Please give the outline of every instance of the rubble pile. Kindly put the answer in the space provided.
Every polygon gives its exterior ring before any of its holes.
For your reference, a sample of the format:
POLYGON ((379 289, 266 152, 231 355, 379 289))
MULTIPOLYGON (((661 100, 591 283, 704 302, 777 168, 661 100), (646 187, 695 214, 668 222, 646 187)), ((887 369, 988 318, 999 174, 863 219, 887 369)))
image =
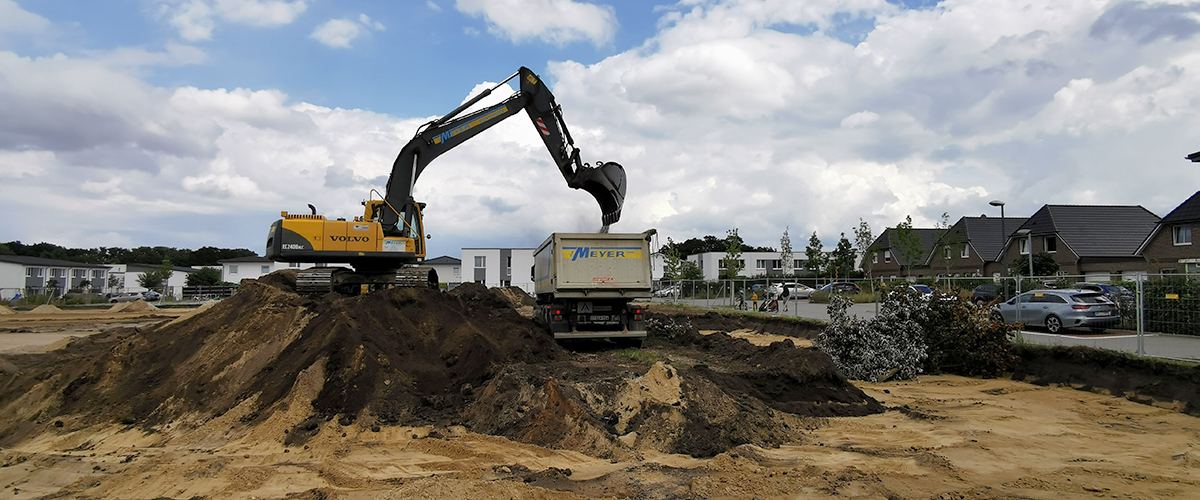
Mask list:
POLYGON ((295 293, 295 272, 283 271, 243 283, 237 294, 198 313, 147 327, 126 327, 75 340, 65 348, 49 353, 8 357, 15 369, 0 373, 0 447, 40 433, 53 421, 59 429, 118 424, 150 430, 200 428, 209 422, 236 417, 234 426, 252 428, 279 414, 295 415, 284 444, 297 446, 326 429, 390 426, 463 426, 472 431, 602 457, 621 458, 645 449, 709 457, 745 443, 768 447, 799 439, 822 416, 857 415, 882 411, 879 404, 845 381, 822 353, 783 342, 760 348, 723 334, 701 335, 694 330, 651 341, 646 352, 658 360, 633 359, 607 348, 575 353, 562 348, 533 321, 516 312, 533 300, 522 292, 467 283, 449 292, 420 289, 395 289, 354 297, 306 297, 295 293))

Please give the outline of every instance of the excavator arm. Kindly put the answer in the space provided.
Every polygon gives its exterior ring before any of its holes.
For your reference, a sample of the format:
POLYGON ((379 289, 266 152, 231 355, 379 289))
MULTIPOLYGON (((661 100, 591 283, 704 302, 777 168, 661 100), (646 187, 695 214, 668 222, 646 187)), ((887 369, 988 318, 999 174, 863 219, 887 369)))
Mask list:
POLYGON ((412 194, 416 179, 434 159, 487 129, 524 110, 537 130, 569 187, 588 191, 601 206, 603 228, 619 220, 626 189, 626 179, 623 166, 609 161, 594 167, 582 162, 553 95, 537 75, 522 66, 519 71, 500 83, 476 96, 448 114, 421 127, 413 138, 402 148, 395 161, 388 181, 379 219, 386 231, 403 232, 403 215, 395 212, 417 209, 412 194), (462 116, 458 115, 513 78, 519 78, 520 90, 500 103, 462 116))

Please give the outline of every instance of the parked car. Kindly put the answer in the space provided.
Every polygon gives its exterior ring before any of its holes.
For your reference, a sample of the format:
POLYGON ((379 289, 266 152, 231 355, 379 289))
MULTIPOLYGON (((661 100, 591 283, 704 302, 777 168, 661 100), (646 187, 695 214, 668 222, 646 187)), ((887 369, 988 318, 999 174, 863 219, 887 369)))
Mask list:
POLYGON ((1120 315, 1117 306, 1101 293, 1089 290, 1073 289, 1041 289, 1027 292, 994 306, 992 314, 994 320, 1010 323, 1022 322, 1028 325, 1042 325, 1051 333, 1059 333, 1063 328, 1086 327, 1097 333, 1120 322, 1120 315))
POLYGON ((1105 283, 1098 283, 1081 282, 1073 284, 1073 288, 1096 291, 1105 295, 1111 300, 1115 302, 1118 297, 1124 297, 1132 299, 1136 296, 1133 292, 1121 286, 1105 283))
POLYGON ((677 285, 672 285, 661 288, 653 292, 654 297, 675 297, 679 295, 680 289, 679 285, 675 284, 677 285))
POLYGON ((143 295, 139 292, 126 292, 122 293, 112 294, 109 298, 109 302, 111 303, 128 302, 140 300, 144 300, 143 295))
POLYGON ((934 291, 930 286, 921 284, 914 284, 909 286, 909 289, 913 292, 917 293, 923 299, 928 300, 932 298, 934 291))
POLYGON ((819 290, 833 293, 852 294, 856 294, 861 293, 861 289, 857 284, 849 282, 833 282, 822 287, 819 290))
POLYGON ((997 299, 999 296, 999 286, 995 284, 984 284, 976 287, 973 291, 969 299, 972 303, 981 304, 987 303, 997 299))
POLYGON ((142 292, 142 296, 144 300, 149 301, 157 301, 161 299, 161 293, 151 290, 142 292))
POLYGON ((787 283, 778 283, 772 286, 773 291, 777 297, 780 296, 784 288, 789 289, 789 298, 794 299, 809 298, 815 289, 802 284, 789 282, 787 283))

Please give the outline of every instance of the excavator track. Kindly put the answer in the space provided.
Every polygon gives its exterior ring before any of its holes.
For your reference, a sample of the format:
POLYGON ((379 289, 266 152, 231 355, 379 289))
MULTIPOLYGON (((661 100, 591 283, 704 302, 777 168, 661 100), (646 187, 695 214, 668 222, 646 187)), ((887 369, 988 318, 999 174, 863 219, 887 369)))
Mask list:
POLYGON ((372 291, 391 288, 438 288, 438 281, 436 270, 428 267, 407 267, 385 273, 360 273, 343 267, 315 267, 299 271, 297 275, 297 293, 311 295, 321 295, 332 292, 348 295, 356 295, 368 293, 372 291))

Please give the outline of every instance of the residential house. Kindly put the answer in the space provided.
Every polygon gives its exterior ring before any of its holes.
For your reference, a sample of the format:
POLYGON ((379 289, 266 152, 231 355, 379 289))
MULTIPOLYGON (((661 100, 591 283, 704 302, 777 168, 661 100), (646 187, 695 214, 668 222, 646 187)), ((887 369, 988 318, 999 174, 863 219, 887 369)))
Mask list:
POLYGON ((222 267, 222 281, 236 284, 245 279, 255 279, 280 269, 301 269, 311 267, 315 264, 309 264, 277 262, 259 256, 249 256, 217 261, 222 267))
MULTIPOLYGON (((1200 225, 1200 190, 1164 217, 1137 250, 1138 254, 1143 256, 1147 263, 1147 270, 1152 273, 1200 273, 1200 244, 1193 244, 1193 236, 1200 225)), ((1200 161, 1200 153, 1196 153, 1196 161, 1200 161)))
MULTIPOLYGON (((780 252, 743 252, 739 258, 740 269, 738 276, 747 278, 762 276, 771 277, 784 275, 783 263, 780 252)), ((699 267, 705 280, 719 280, 721 273, 724 269, 727 252, 704 252, 684 257, 686 260, 695 264, 699 267)), ((802 252, 793 254, 792 273, 803 271, 807 261, 802 252)))
POLYGON ((34 257, 7 255, 0 255, 0 298, 7 300, 19 295, 34 295, 47 293, 51 280, 55 280, 57 285, 49 293, 60 294, 73 290, 102 291, 106 285, 108 277, 108 267, 104 265, 82 263, 53 259, 34 257))
POLYGON ((983 276, 1004 274, 1003 265, 998 262, 1009 236, 1028 220, 1025 218, 996 218, 983 215, 977 217, 962 217, 947 231, 943 232, 934 243, 925 264, 934 275, 943 276, 983 276))
POLYGON ((887 227, 876 239, 870 247, 869 258, 864 265, 864 269, 871 277, 895 279, 902 277, 925 277, 934 275, 926 263, 934 246, 945 229, 914 228, 910 231, 916 236, 915 255, 909 255, 902 246, 896 227, 887 227))
POLYGON ((1115 279, 1126 279, 1146 272, 1147 262, 1137 251, 1160 222, 1160 217, 1140 206, 1114 205, 1044 205, 1010 236, 1001 261, 1007 268, 1005 274, 1013 274, 1012 264, 1019 256, 1045 252, 1051 254, 1059 266, 1059 275, 1082 275, 1086 281, 1109 281, 1115 279))
MULTIPOLYGON (((146 264, 117 264, 109 266, 110 283, 112 285, 110 292, 143 292, 149 290, 140 284, 141 278, 145 273, 158 269, 160 265, 146 264)), ((194 268, 182 266, 174 266, 171 274, 161 288, 164 294, 182 300, 182 289, 185 285, 187 275, 198 270, 194 268)))
POLYGON ((432 267, 437 273, 439 283, 448 284, 453 283, 457 284, 462 282, 461 273, 461 260, 457 258, 446 256, 441 256, 431 259, 426 259, 422 265, 428 267, 432 267))
POLYGON ((461 270, 462 282, 473 282, 483 284, 488 287, 507 286, 513 286, 520 287, 529 294, 533 294, 533 281, 532 276, 534 248, 463 248, 461 261, 464 265, 471 262, 472 267, 461 270))

